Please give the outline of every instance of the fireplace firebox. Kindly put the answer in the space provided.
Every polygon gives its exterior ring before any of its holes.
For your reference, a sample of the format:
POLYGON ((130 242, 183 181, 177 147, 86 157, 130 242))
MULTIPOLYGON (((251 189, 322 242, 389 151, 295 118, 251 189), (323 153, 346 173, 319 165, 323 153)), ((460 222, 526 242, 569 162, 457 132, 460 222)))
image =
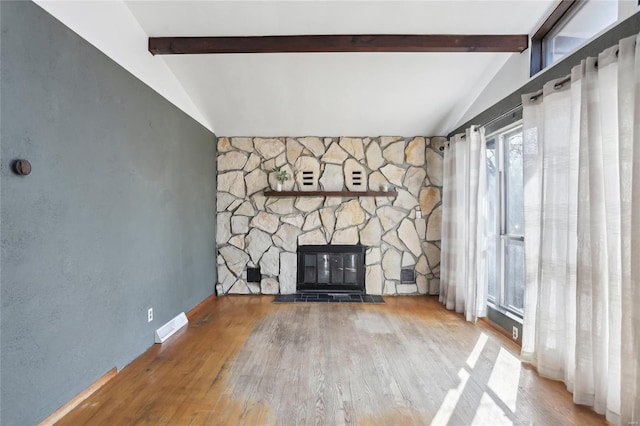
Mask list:
POLYGON ((366 247, 361 245, 304 245, 298 247, 297 290, 312 291, 332 291, 365 292, 365 253, 366 247))

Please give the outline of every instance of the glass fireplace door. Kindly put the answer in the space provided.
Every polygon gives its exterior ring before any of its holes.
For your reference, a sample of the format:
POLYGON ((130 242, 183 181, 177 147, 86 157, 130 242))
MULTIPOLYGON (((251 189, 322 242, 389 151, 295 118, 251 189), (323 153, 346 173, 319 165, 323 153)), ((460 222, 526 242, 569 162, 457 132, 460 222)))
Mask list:
POLYGON ((361 246, 300 246, 298 257, 299 261, 298 270, 298 290, 308 290, 359 291, 364 290, 364 250, 359 250, 361 246), (348 247, 353 252, 344 252, 344 247, 348 247), (310 247, 318 247, 314 250, 310 247))

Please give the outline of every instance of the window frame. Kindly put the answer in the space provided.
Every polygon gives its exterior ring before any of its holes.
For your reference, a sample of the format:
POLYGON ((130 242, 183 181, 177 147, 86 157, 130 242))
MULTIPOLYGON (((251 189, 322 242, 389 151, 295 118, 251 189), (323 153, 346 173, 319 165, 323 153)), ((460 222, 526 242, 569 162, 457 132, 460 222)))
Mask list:
POLYGON ((530 77, 545 69, 543 45, 545 37, 561 25, 564 24, 564 20, 568 18, 584 4, 588 0, 561 0, 558 4, 547 18, 542 24, 531 38, 530 73, 530 77))
POLYGON ((505 145, 505 137, 517 130, 523 131, 523 120, 520 118, 489 133, 485 138, 488 143, 491 139, 495 142, 496 174, 497 183, 495 196, 498 203, 497 210, 497 216, 488 219, 495 221, 497 234, 489 237, 497 237, 496 255, 496 271, 495 296, 490 295, 487 291, 487 302, 493 309, 521 321, 524 314, 523 310, 510 306, 506 303, 505 274, 506 240, 522 242, 524 245, 524 229, 522 235, 510 234, 506 226, 507 216, 506 208, 507 206, 507 190, 504 159, 505 145))

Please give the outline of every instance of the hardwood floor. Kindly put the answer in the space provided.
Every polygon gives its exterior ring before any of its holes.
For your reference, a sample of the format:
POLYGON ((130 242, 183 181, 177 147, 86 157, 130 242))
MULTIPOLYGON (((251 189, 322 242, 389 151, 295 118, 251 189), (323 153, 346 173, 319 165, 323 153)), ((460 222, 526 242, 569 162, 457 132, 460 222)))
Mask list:
POLYGON ((102 424, 109 425, 134 424, 204 425, 217 424, 373 424, 390 425, 413 424, 490 424, 588 425, 605 423, 604 418, 583 407, 575 406, 563 384, 540 378, 534 371, 521 365, 517 359, 518 347, 488 327, 467 323, 459 315, 446 311, 431 297, 387 297, 385 305, 323 304, 271 304, 272 296, 225 296, 204 304, 187 327, 161 345, 155 345, 124 369, 112 380, 61 420, 60 425, 102 424))

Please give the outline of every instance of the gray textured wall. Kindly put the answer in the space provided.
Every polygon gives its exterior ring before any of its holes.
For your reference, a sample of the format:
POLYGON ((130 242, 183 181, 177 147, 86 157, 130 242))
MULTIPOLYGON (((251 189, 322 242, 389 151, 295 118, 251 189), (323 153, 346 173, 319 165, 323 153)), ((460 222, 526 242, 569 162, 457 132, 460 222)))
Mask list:
POLYGON ((1 2, 1 200, 1 421, 2 425, 36 424, 114 366, 123 367, 153 343, 153 331, 181 311, 187 311, 213 292, 215 280, 215 136, 31 2, 1 2), (33 165, 32 175, 20 178, 9 170, 12 159, 27 158, 33 165), (154 307, 155 321, 146 323, 147 308, 154 307))

